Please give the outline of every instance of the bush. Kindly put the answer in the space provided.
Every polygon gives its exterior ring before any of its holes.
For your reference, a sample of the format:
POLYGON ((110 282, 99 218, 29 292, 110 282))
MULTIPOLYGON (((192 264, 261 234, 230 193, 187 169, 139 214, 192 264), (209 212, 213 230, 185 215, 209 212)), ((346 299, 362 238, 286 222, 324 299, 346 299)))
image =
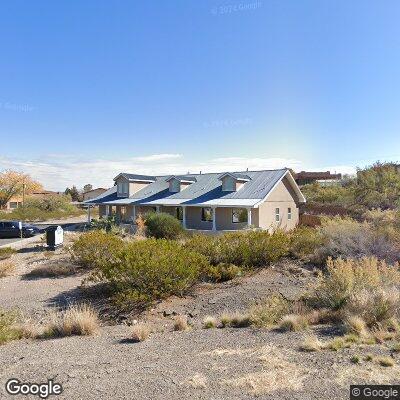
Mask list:
POLYGON ((4 310, 0 309, 0 345, 4 344, 10 341, 18 339, 21 337, 21 332, 16 326, 17 320, 18 322, 19 315, 16 311, 10 310, 4 310))
POLYGON ((270 327, 278 323, 284 315, 290 312, 290 303, 279 294, 272 294, 259 304, 253 306, 250 311, 250 317, 252 324, 258 327, 270 327))
POLYGON ((210 237, 203 235, 195 235, 185 243, 185 247, 206 256, 212 265, 218 265, 219 263, 234 264, 239 266, 262 267, 278 260, 289 252, 290 237, 282 231, 277 231, 271 234, 266 231, 247 231, 245 232, 236 232, 228 233, 215 237, 210 237))
POLYGON ((149 326, 143 323, 141 323, 136 325, 132 328, 132 332, 131 337, 134 342, 141 342, 147 340, 151 333, 151 330, 149 326))
POLYGON ((182 226, 180 221, 171 215, 166 213, 150 213, 145 217, 146 233, 147 236, 152 237, 159 239, 163 238, 166 239, 176 239, 182 234, 183 230, 182 226))
POLYGON ((210 265, 205 274, 205 278, 213 282, 224 282, 233 279, 238 276, 242 274, 241 268, 234 265, 235 264, 229 264, 221 263, 215 266, 210 265))
POLYGON ((3 260, 9 258, 14 254, 16 253, 16 250, 10 247, 3 247, 5 248, 0 248, 0 260, 3 260))
POLYGON ((98 330, 99 326, 98 313, 91 307, 82 303, 82 305, 73 305, 63 312, 54 314, 52 320, 46 328, 44 335, 47 337, 60 336, 59 337, 77 335, 93 335, 98 330))
POLYGON ((317 249, 321 247, 323 243, 323 236, 320 231, 314 228, 307 227, 303 226, 300 226, 291 232, 290 237, 290 250, 291 254, 297 258, 302 259, 312 259, 317 249))
POLYGON ((325 274, 320 274, 317 285, 310 301, 320 307, 326 307, 335 310, 341 309, 348 303, 350 299, 358 295, 364 290, 375 291, 379 289, 389 288, 399 283, 400 279, 399 265, 391 266, 387 265, 384 261, 379 261, 375 258, 363 258, 356 260, 328 259, 327 264, 327 270, 325 274))
POLYGON ((15 271, 16 267, 15 263, 11 261, 7 260, 3 261, 0 261, 0 278, 5 277, 11 274, 15 271))
POLYGON ((209 266, 206 258, 200 254, 186 250, 178 242, 161 239, 148 239, 143 241, 125 242, 120 248, 116 256, 109 257, 106 262, 96 262, 97 271, 95 278, 109 282, 116 291, 134 298, 135 296, 142 301, 150 301, 164 298, 170 295, 183 295, 199 278, 209 266))
POLYGON ((308 322, 307 318, 303 315, 295 314, 290 314, 283 316, 280 322, 279 326, 280 330, 285 331, 291 331, 296 332, 304 330, 308 328, 308 322))
POLYGON ((85 233, 79 236, 79 237, 73 244, 70 251, 73 261, 85 267, 93 268, 94 267, 101 267, 110 263, 114 263, 118 257, 119 252, 122 248, 124 243, 122 239, 114 235, 97 230, 85 233))
POLYGON ((389 262, 394 262, 400 260, 400 234, 392 226, 378 227, 368 222, 358 222, 349 218, 342 218, 336 217, 331 219, 324 219, 322 225, 318 230, 323 239, 323 244, 316 252, 316 260, 322 263, 329 257, 336 258, 357 258, 374 256, 389 262))

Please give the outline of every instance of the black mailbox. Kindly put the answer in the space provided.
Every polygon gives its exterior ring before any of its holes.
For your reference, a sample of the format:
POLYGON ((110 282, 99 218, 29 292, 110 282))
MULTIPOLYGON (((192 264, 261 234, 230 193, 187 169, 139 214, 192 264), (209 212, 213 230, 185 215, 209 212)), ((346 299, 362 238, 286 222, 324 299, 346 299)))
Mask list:
POLYGON ((52 250, 63 245, 63 230, 61 226, 51 226, 46 229, 46 237, 47 247, 52 250))

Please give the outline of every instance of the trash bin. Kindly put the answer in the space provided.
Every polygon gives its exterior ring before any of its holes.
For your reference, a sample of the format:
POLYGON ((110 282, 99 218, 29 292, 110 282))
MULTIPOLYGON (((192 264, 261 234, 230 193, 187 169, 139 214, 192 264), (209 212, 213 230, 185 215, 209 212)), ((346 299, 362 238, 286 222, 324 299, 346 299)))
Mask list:
POLYGON ((46 238, 47 246, 50 250, 54 250, 58 247, 62 246, 63 244, 63 230, 61 226, 51 226, 46 229, 46 238))

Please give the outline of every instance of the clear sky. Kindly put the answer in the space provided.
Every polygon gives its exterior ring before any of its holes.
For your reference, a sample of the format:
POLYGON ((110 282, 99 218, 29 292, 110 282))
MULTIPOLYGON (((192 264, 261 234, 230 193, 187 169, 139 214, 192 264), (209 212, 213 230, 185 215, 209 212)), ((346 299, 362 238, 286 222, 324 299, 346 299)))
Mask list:
POLYGON ((31 1, 1 0, 0 8, 0 167, 24 170, 40 180, 50 189, 62 189, 71 184, 111 185, 113 176, 122 171, 144 173, 168 173, 270 168, 286 166, 302 169, 349 171, 377 160, 400 160, 400 1, 338 0, 237 0, 67 1, 31 1))

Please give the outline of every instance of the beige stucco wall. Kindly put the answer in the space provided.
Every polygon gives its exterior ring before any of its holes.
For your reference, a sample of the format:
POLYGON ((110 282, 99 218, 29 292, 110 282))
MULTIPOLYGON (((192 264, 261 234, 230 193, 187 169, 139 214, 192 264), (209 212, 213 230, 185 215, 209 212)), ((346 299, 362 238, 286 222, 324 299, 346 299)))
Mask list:
POLYGON ((295 228, 299 220, 299 210, 298 205, 295 200, 297 198, 288 181, 284 178, 271 193, 267 200, 259 205, 259 216, 258 227, 272 231, 279 228, 281 229, 288 230, 295 228), (280 214, 280 220, 278 223, 275 219, 275 212, 276 208, 279 208, 280 214), (288 208, 291 208, 291 212, 292 216, 291 220, 288 220, 288 208))
POLYGON ((131 196, 135 193, 139 191, 149 185, 149 183, 141 182, 130 182, 129 185, 129 196, 131 196))
POLYGON ((222 180, 222 190, 225 191, 235 191, 236 189, 236 180, 232 177, 228 175, 229 176, 225 176, 222 180))

